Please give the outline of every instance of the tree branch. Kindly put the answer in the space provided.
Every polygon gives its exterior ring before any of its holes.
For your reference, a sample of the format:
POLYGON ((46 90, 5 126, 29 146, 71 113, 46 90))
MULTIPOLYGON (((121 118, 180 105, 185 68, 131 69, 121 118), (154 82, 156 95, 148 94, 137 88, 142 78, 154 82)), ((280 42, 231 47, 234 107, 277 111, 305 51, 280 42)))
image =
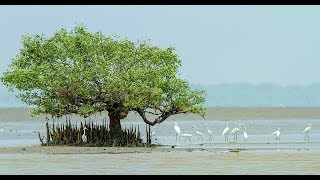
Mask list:
POLYGON ((163 113, 152 122, 147 119, 145 115, 145 111, 144 111, 140 109, 136 109, 136 110, 138 113, 142 118, 146 124, 153 126, 158 123, 158 124, 162 122, 168 118, 171 114, 167 113, 163 113))
POLYGON ((142 111, 145 113, 149 113, 155 115, 160 115, 162 113, 155 113, 148 111, 142 111))

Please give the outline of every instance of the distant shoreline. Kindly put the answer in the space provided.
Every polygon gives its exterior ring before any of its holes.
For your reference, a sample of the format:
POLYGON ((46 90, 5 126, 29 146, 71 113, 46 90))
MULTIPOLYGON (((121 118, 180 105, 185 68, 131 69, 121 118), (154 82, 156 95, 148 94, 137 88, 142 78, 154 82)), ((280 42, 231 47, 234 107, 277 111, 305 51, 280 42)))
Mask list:
MULTIPOLYGON (((250 119, 320 119, 320 107, 207 107, 205 119, 215 120, 250 119)), ((9 117, 16 117, 18 116, 20 120, 28 120, 39 119, 44 120, 44 115, 33 117, 28 113, 33 108, 0 108, 0 114, 1 118, 0 120, 4 121, 8 120, 9 121, 13 120, 9 117)), ((191 114, 180 114, 169 117, 169 119, 203 119, 199 115, 191 114)), ((142 119, 136 114, 131 112, 127 117, 127 119, 142 119)), ((97 115, 97 117, 107 117, 107 113, 101 115, 97 115)))
POLYGON ((213 119, 223 119, 227 120, 232 119, 305 119, 307 118, 312 119, 316 119, 320 118, 320 107, 230 107, 226 108, 224 107, 218 108, 220 107, 216 107, 214 108, 208 108, 206 115, 208 118, 213 119))

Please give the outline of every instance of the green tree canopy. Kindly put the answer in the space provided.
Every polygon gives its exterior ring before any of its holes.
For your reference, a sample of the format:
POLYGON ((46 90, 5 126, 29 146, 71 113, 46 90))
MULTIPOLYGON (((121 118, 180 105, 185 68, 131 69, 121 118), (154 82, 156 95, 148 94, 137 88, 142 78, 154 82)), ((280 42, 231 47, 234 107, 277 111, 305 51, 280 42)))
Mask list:
POLYGON ((11 90, 18 89, 20 99, 25 103, 36 107, 31 114, 49 114, 56 117, 71 114, 76 114, 87 117, 98 112, 108 112, 110 119, 110 129, 121 129, 120 120, 126 117, 129 111, 137 112, 146 124, 153 125, 162 122, 172 115, 183 113, 194 113, 204 116, 205 90, 191 90, 187 81, 181 79, 177 76, 181 61, 174 51, 174 46, 164 49, 151 45, 149 41, 132 42, 128 39, 121 39, 116 36, 105 36, 101 31, 90 33, 84 25, 77 25, 70 32, 63 28, 54 33, 52 37, 47 38, 43 35, 23 35, 22 40, 23 46, 18 54, 12 61, 7 70, 3 74, 0 81, 11 90), (147 119, 148 112, 157 116, 154 120, 147 119))

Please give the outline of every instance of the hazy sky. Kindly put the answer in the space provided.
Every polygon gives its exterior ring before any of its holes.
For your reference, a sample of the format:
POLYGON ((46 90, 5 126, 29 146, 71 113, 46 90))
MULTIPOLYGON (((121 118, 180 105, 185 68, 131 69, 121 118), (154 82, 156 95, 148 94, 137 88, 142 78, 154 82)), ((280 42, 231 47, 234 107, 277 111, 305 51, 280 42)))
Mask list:
POLYGON ((197 5, 179 6, 170 5, 164 6, 113 5, 95 6, 91 5, 65 6, 2 6, 0 8, 0 58, 1 62, 0 73, 4 71, 11 60, 18 53, 21 46, 21 35, 25 33, 43 33, 47 36, 51 36, 57 29, 64 27, 69 29, 78 23, 86 24, 90 31, 96 31, 100 29, 107 35, 115 33, 123 37, 127 37, 132 40, 145 39, 151 39, 152 44, 164 47, 174 45, 182 60, 181 77, 192 83, 211 84, 239 82, 260 83, 278 83, 284 85, 306 85, 316 82, 320 82, 320 6, 213 6, 201 6, 197 5))

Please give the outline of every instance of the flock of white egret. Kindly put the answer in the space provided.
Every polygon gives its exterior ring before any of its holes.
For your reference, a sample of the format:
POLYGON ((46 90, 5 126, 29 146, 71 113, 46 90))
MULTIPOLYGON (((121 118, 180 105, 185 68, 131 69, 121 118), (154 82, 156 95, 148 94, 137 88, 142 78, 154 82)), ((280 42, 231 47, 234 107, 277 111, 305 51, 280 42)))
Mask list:
MULTIPOLYGON (((248 134, 246 132, 246 127, 243 127, 243 126, 240 122, 238 127, 233 128, 230 132, 229 124, 227 121, 227 125, 222 132, 222 135, 225 136, 225 142, 228 142, 228 136, 234 136, 234 142, 238 142, 238 137, 237 139, 238 134, 242 128, 243 128, 243 132, 244 142, 246 143, 248 138, 248 134)), ((180 128, 177 123, 178 122, 174 122, 174 129, 176 133, 176 140, 180 139, 180 137, 184 137, 186 142, 187 138, 191 143, 191 138, 194 135, 186 133, 182 133, 180 128)), ((309 123, 309 126, 305 128, 302 132, 305 136, 304 139, 307 143, 309 140, 309 135, 308 135, 311 130, 312 125, 313 124, 309 123)), ((277 141, 280 142, 280 140, 281 128, 277 128, 279 129, 272 133, 277 141)), ((210 129, 209 129, 207 124, 205 124, 206 129, 209 137, 209 141, 212 141, 214 135, 210 129)), ((201 131, 195 130, 197 137, 198 135, 198 141, 201 137, 202 141, 205 136, 201 131)), ((84 127, 84 132, 82 136, 82 140, 84 143, 87 142, 87 138, 85 130, 88 128, 84 127)), ((154 131, 150 133, 153 138, 155 135, 155 131, 154 131)))
MULTIPOLYGON (((241 129, 243 129, 243 138, 245 143, 246 143, 248 139, 248 135, 246 131, 246 127, 245 127, 240 123, 239 122, 239 127, 236 127, 230 131, 229 125, 228 121, 226 127, 227 128, 224 128, 221 135, 225 137, 225 142, 228 142, 228 136, 233 136, 234 140, 234 142, 238 142, 238 133, 239 135, 241 129)), ((183 134, 177 123, 178 122, 174 122, 174 129, 176 133, 176 140, 180 139, 180 137, 184 137, 186 142, 187 138, 191 143, 191 139, 193 136, 192 134, 184 133, 183 134)), ((312 125, 310 122, 308 126, 301 132, 304 134, 304 140, 307 142, 309 142, 309 133, 311 130, 312 125)), ((270 134, 274 136, 276 141, 280 142, 280 136, 282 129, 280 128, 274 132, 270 134)), ((211 142, 214 136, 214 135, 210 129, 209 129, 207 124, 205 124, 206 129, 209 139, 211 142)), ((202 141, 205 136, 201 131, 195 130, 196 135, 198 136, 198 141, 201 137, 202 141)), ((152 132, 154 136, 154 134, 156 132, 152 132)))

